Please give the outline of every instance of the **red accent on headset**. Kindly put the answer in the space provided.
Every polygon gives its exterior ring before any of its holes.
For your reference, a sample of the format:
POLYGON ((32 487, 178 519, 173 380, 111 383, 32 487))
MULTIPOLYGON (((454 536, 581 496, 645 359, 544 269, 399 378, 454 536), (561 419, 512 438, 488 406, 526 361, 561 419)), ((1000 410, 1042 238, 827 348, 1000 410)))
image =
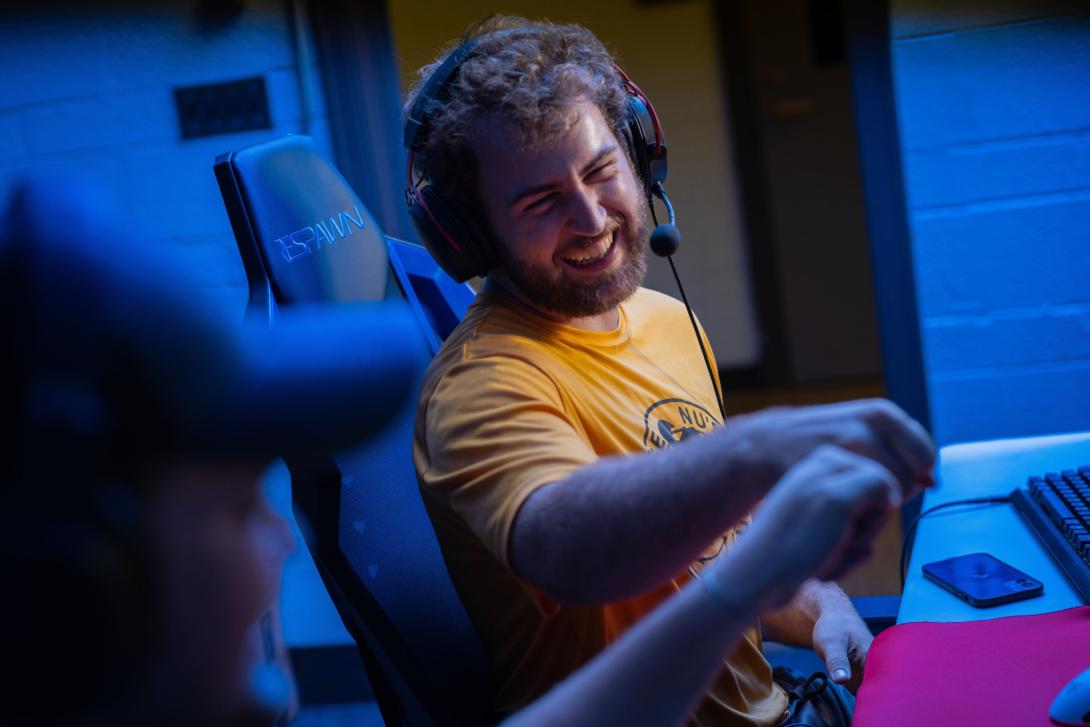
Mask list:
POLYGON ((640 99, 645 105, 651 117, 656 136, 656 153, 661 155, 663 151, 662 135, 661 128, 657 115, 653 105, 647 96, 637 84, 631 80, 621 66, 614 64, 615 68, 621 76, 633 95, 640 99))
POLYGON ((412 179, 413 160, 414 152, 410 149, 408 157, 408 167, 407 171, 408 183, 406 190, 407 199, 411 200, 422 208, 427 216, 457 253, 461 253, 462 249, 436 218, 424 200, 423 195, 418 194, 412 179))

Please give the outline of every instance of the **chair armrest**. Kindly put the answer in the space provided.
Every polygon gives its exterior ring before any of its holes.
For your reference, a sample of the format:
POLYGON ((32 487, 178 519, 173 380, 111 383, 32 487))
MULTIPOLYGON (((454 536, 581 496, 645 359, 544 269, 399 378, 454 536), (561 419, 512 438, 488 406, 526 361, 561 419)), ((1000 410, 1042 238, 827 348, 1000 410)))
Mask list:
POLYGON ((876 635, 887 628, 894 625, 896 621, 900 604, 900 595, 875 596, 854 597, 850 600, 872 633, 876 635))

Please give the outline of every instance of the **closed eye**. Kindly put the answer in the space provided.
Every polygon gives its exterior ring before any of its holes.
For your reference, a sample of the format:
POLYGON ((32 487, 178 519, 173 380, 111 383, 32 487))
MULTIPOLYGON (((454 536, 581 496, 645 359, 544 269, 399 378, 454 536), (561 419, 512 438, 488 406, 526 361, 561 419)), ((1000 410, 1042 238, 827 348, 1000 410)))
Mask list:
POLYGON ((535 199, 523 207, 523 214, 538 214, 547 210, 555 200, 557 196, 557 192, 549 192, 535 199))
MULTIPOLYGON (((558 186, 554 183, 547 183, 515 191, 507 203, 508 209, 517 210, 518 214, 536 215, 548 209, 558 196, 558 186)), ((584 183, 594 183, 609 180, 616 173, 618 148, 614 145, 610 145, 598 152, 581 170, 581 178, 584 183)))
MULTIPOLYGON (((532 216, 544 213, 548 210, 559 196, 559 191, 548 191, 537 197, 533 197, 530 202, 522 208, 522 213, 532 216)), ((615 175, 617 165, 615 159, 610 160, 591 169, 583 178, 584 183, 591 184, 607 181, 615 175)))
POLYGON ((611 160, 591 170, 585 177, 585 181, 590 182, 603 181, 611 177, 616 170, 616 164, 614 160, 611 160))

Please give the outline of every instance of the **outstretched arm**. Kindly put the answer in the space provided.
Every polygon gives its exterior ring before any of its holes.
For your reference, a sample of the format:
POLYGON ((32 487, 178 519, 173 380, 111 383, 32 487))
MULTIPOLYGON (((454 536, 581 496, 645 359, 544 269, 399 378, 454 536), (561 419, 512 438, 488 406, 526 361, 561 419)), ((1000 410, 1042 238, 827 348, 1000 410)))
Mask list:
POLYGON ((658 585, 680 572, 717 537, 750 510, 787 469, 823 444, 835 444, 882 464, 896 479, 905 500, 930 483, 935 450, 921 426, 888 401, 869 400, 798 409, 775 409, 733 419, 712 434, 653 454, 606 458, 578 470, 564 480, 538 488, 521 506, 508 537, 508 557, 515 571, 560 603, 598 603, 631 597, 658 585))
POLYGON ((623 638, 546 695, 508 721, 510 725, 671 724, 681 722, 687 716, 742 633, 761 612, 787 604, 806 576, 833 577, 856 560, 874 531, 866 523, 900 504, 900 489, 888 471, 863 458, 833 447, 822 447, 793 468, 771 492, 745 536, 702 574, 705 583, 693 582, 625 634, 623 638))
MULTIPOLYGON (((719 603, 699 583, 692 583, 636 625, 619 641, 542 698, 511 718, 508 726, 632 724, 675 724, 685 717, 722 666, 722 661, 741 637, 743 630, 755 622, 762 594, 747 587, 739 589, 737 603, 729 606, 719 603)), ((723 575, 730 578, 730 571, 742 569, 727 566, 723 575)))

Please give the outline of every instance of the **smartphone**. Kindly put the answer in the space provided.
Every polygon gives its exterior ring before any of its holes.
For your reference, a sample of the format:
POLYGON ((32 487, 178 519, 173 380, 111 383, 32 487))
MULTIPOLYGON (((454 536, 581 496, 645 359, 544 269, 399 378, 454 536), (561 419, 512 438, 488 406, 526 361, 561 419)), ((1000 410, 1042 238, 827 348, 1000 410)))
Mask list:
POLYGON ((997 559, 989 554, 980 552, 968 554, 926 564, 922 568, 925 577, 976 608, 990 607, 1038 596, 1043 593, 1043 584, 1025 573, 997 559))

